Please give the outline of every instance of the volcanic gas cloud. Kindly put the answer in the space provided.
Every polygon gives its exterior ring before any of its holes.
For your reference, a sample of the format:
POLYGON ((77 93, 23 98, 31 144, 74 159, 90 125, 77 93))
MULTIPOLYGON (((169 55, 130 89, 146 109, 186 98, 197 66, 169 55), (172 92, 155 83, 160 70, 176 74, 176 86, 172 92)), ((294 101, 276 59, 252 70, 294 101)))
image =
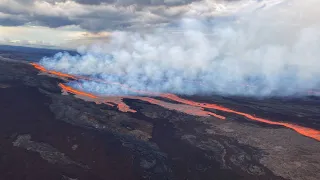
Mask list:
MULTIPOLYGON (((317 17, 320 17, 319 5, 320 1, 314 0, 300 1, 296 0, 286 1, 279 0, 272 7, 269 3, 275 0, 263 0, 230 12, 226 11, 214 16, 200 16, 196 19, 190 16, 162 27, 151 30, 146 33, 119 31, 113 32, 109 42, 102 44, 96 44, 78 49, 79 54, 74 56, 67 53, 59 53, 52 57, 46 57, 33 66, 41 71, 72 80, 65 84, 60 84, 61 88, 67 92, 94 99, 110 106, 117 106, 119 110, 126 112, 136 112, 123 102, 123 98, 127 98, 140 100, 174 110, 198 116, 214 116, 220 119, 226 119, 226 117, 211 112, 207 109, 213 109, 239 115, 255 121, 288 127, 304 135, 319 140, 319 131, 286 123, 277 122, 255 117, 249 114, 232 110, 215 104, 204 104, 180 98, 174 94, 186 95, 199 94, 215 94, 262 97, 271 96, 280 96, 305 95, 320 87, 320 64, 317 60, 320 56, 320 22, 317 17), (153 96, 169 99, 178 103, 165 102, 155 98, 153 96)), ((204 8, 197 8, 198 14, 207 14, 201 12, 204 8)))
MULTIPOLYGON (((320 12, 317 8, 320 4, 319 0, 310 0, 302 1, 296 0, 284 1, 276 5, 269 7, 267 3, 272 0, 264 0, 257 3, 256 9, 251 5, 233 13, 220 12, 224 14, 211 17, 186 18, 163 27, 151 30, 146 33, 118 31, 113 33, 108 43, 78 48, 79 55, 73 56, 66 53, 59 53, 52 57, 43 58, 39 63, 48 69, 74 75, 81 75, 94 77, 108 81, 121 83, 136 90, 155 92, 163 92, 183 94, 215 94, 249 96, 278 96, 305 95, 311 89, 318 89, 320 84, 320 64, 318 60, 320 53, 319 49, 320 43, 320 12)), ((127 94, 131 95, 136 93, 124 91, 117 86, 109 86, 102 83, 89 81, 82 81, 83 90, 100 94, 120 95, 127 94)), ((193 10, 201 13, 201 8, 193 10)))
MULTIPOLYGON (((209 111, 204 110, 204 108, 217 110, 243 116, 251 120, 273 125, 280 125, 292 129, 301 134, 305 136, 313 138, 320 141, 320 131, 313 129, 300 126, 288 123, 278 122, 273 121, 266 119, 256 117, 247 113, 237 111, 215 104, 202 103, 189 100, 181 98, 173 94, 165 93, 167 94, 159 94, 144 92, 150 95, 156 96, 167 99, 178 103, 171 103, 163 101, 153 98, 149 97, 135 96, 99 96, 78 90, 71 87, 63 84, 59 84, 62 90, 85 98, 90 98, 97 103, 103 103, 112 107, 116 106, 120 111, 125 112, 129 112, 134 113, 137 111, 132 109, 122 101, 124 98, 128 99, 132 99, 144 101, 153 104, 161 106, 168 109, 173 110, 179 111, 188 114, 198 116, 213 116, 219 119, 224 120, 227 118, 225 117, 209 111)), ((40 65, 33 63, 32 64, 34 67, 43 72, 55 75, 63 78, 68 77, 71 79, 79 79, 82 77, 72 76, 65 74, 47 70, 40 65)), ((105 84, 109 84, 113 85, 116 84, 108 81, 104 82, 100 80, 90 79, 93 81, 98 81, 105 84)), ((115 83, 119 86, 124 89, 128 87, 119 83, 115 83)), ((137 92, 137 91, 129 88, 126 90, 137 92)))

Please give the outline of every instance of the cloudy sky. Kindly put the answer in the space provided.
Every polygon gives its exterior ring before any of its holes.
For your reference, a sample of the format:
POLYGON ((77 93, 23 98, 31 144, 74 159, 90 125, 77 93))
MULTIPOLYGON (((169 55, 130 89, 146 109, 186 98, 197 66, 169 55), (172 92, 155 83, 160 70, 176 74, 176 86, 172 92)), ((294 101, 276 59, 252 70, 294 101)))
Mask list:
MULTIPOLYGON (((81 44, 90 43, 97 40, 106 40, 111 32, 119 30, 130 31, 137 31, 146 30, 161 26, 165 26, 184 17, 198 17, 200 18, 213 17, 226 10, 226 7, 230 10, 233 6, 225 6, 228 3, 236 3, 240 0, 0 0, 0 44, 36 45, 41 46, 56 46, 73 48, 81 44)), ((242 0, 242 4, 252 1, 258 0, 242 0)), ((240 7, 238 4, 234 7, 240 7)))

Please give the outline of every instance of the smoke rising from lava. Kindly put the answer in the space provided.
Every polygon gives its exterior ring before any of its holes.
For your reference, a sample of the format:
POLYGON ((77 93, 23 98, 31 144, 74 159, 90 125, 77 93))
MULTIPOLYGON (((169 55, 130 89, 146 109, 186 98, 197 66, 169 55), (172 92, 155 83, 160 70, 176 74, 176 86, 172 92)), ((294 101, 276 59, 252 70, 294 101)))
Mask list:
MULTIPOLYGON (((113 32, 109 42, 102 44, 97 44, 87 47, 82 47, 78 49, 80 55, 72 56, 66 53, 60 53, 52 57, 42 59, 40 64, 48 69, 74 75, 90 76, 108 81, 118 82, 138 90, 164 93, 191 94, 215 93, 226 95, 259 96, 275 96, 302 95, 311 89, 316 89, 320 87, 320 25, 318 8, 320 4, 319 0, 307 0, 303 1, 289 0, 271 7, 267 6, 252 6, 230 13, 211 18, 187 18, 164 28, 159 28, 146 32, 113 32)), ((112 84, 100 83, 96 81, 86 80, 68 84, 86 92, 109 95, 127 95, 135 93, 112 84)), ((194 10, 201 14, 201 7, 194 10)))

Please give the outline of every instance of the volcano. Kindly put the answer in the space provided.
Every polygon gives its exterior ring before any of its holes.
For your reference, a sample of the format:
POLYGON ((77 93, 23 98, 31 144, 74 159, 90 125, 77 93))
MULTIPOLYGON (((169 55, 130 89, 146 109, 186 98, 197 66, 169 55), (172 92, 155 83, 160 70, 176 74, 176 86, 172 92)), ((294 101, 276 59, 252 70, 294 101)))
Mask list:
MULTIPOLYGON (((137 92, 141 93, 145 95, 157 95, 157 96, 181 103, 182 104, 172 104, 159 100, 148 97, 130 97, 132 96, 115 98, 113 97, 99 97, 95 95, 77 90, 65 85, 60 83, 59 86, 65 91, 74 94, 95 99, 99 98, 101 102, 104 102, 108 105, 113 106, 112 104, 117 105, 118 109, 123 112, 131 112, 135 113, 136 111, 129 108, 122 100, 123 98, 130 99, 134 99, 144 101, 152 104, 159 105, 165 108, 174 110, 197 116, 210 116, 210 115, 223 120, 227 118, 226 117, 210 112, 204 110, 204 108, 217 110, 243 116, 251 120, 273 125, 280 125, 285 127, 290 128, 301 134, 315 139, 320 141, 320 131, 313 129, 300 126, 293 124, 281 122, 277 122, 262 118, 256 117, 250 114, 238 111, 233 110, 216 104, 205 103, 201 103, 181 98, 173 94, 159 94, 151 92, 140 92, 120 83, 108 82, 103 82, 109 84, 118 85, 131 91, 137 92)), ((94 81, 104 81, 82 77, 78 77, 66 74, 60 72, 52 71, 46 69, 42 66, 35 63, 30 64, 42 72, 54 75, 58 77, 74 79, 88 79, 94 81)))
POLYGON ((213 179, 298 179, 319 179, 320 159, 320 127, 319 120, 320 116, 319 97, 313 95, 301 97, 277 97, 258 99, 249 97, 210 95, 185 95, 144 91, 140 91, 120 82, 108 81, 92 77, 68 74, 47 69, 36 62, 30 62, 14 59, 12 54, 11 58, 0 57, 0 62, 1 130, 2 135, 0 148, 1 162, 1 179, 129 179, 213 179), (134 92, 134 95, 116 95, 96 94, 71 85, 80 81, 90 81, 118 87, 129 92, 134 92))

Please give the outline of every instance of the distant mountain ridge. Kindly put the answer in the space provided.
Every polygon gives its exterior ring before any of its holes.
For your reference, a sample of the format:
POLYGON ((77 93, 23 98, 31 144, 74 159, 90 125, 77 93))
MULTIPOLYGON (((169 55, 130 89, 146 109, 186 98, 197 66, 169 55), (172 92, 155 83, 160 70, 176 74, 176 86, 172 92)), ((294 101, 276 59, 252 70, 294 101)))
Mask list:
POLYGON ((69 50, 55 49, 37 48, 33 47, 17 46, 4 45, 0 45, 0 56, 7 58, 17 59, 21 60, 34 61, 36 62, 41 60, 42 58, 47 56, 48 57, 55 55, 56 53, 63 52, 67 52, 73 55, 79 54, 75 51, 69 50))

